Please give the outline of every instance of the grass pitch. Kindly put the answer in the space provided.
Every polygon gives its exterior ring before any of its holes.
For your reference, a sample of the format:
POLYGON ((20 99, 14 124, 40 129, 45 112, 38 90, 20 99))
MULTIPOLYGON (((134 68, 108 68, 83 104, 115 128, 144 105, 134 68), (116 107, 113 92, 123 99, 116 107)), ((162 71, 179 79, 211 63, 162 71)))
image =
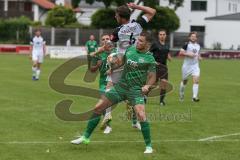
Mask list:
MULTIPOLYGON (((48 76, 65 60, 54 60, 46 58, 43 67, 40 81, 35 82, 31 80, 31 63, 27 56, 15 55, 0 55, 0 100, 1 104, 0 111, 0 160, 82 160, 86 159, 91 160, 104 160, 108 159, 131 160, 149 159, 174 160, 238 160, 240 156, 239 150, 240 146, 240 110, 239 106, 240 102, 239 98, 240 88, 240 73, 238 69, 240 66, 239 60, 202 60, 201 65, 200 96, 201 101, 198 103, 191 102, 192 88, 191 80, 186 89, 185 101, 181 103, 178 100, 178 86, 181 79, 181 68, 182 60, 175 59, 169 63, 169 78, 175 89, 167 95, 166 101, 167 107, 160 107, 158 97, 150 98, 146 108, 150 120, 153 145, 155 153, 151 155, 143 155, 144 144, 141 132, 132 128, 130 121, 127 121, 125 114, 125 103, 120 104, 113 112, 113 119, 112 123, 113 131, 110 135, 105 135, 97 128, 91 138, 91 143, 87 146, 84 145, 74 146, 68 142, 81 134, 86 125, 86 122, 66 122, 58 119, 54 113, 55 104, 61 100, 66 99, 70 99, 74 101, 72 108, 72 112, 81 112, 90 109, 97 101, 97 99, 80 96, 64 95, 56 92, 51 89, 48 84, 48 76)), ((99 82, 87 83, 82 80, 85 73, 86 67, 82 67, 71 73, 65 82, 68 84, 89 86, 96 89, 99 82)))

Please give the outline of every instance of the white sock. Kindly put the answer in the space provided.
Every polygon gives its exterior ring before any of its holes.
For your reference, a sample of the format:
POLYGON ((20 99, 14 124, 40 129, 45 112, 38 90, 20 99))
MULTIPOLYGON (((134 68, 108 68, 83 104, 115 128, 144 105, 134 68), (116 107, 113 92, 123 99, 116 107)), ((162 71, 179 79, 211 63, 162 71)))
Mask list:
POLYGON ((180 95, 183 95, 184 94, 185 86, 182 81, 180 84, 180 91, 179 89, 180 95))
POLYGON ((32 67, 32 76, 36 76, 36 74, 37 68, 36 67, 32 67))
POLYGON ((193 84, 193 89, 192 87, 193 91, 193 98, 197 98, 198 96, 198 92, 199 84, 193 84))
POLYGON ((107 108, 106 111, 105 118, 110 118, 111 116, 111 107, 107 108))
POLYGON ((41 72, 38 68, 36 71, 36 79, 39 79, 40 73, 41 72))

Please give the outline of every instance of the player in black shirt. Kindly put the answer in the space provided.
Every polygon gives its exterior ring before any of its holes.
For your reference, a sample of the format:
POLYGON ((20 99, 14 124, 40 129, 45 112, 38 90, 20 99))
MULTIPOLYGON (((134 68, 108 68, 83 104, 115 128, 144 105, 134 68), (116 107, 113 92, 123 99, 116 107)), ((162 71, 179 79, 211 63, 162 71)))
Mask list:
POLYGON ((158 34, 158 40, 153 43, 150 50, 152 52, 156 62, 157 62, 157 68, 156 66, 157 72, 156 70, 157 75, 156 79, 157 83, 160 78, 160 87, 159 85, 160 91, 160 105, 164 106, 165 104, 164 100, 166 92, 166 88, 168 79, 168 75, 167 60, 171 61, 171 58, 168 44, 166 44, 166 39, 167 35, 166 34, 166 30, 160 30, 158 34))

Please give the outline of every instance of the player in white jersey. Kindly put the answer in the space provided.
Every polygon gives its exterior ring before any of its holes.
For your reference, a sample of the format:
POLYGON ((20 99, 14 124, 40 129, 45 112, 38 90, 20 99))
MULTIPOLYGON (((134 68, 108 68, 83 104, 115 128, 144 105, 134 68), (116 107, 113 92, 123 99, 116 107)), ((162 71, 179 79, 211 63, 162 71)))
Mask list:
POLYGON ((30 56, 32 60, 33 64, 32 65, 32 70, 33 74, 32 76, 32 80, 39 80, 41 70, 40 72, 40 69, 42 63, 43 63, 45 52, 46 54, 46 45, 45 47, 46 42, 44 40, 41 35, 41 32, 38 28, 35 32, 35 35, 30 43, 31 44, 30 51, 30 56))
MULTIPOLYGON (((124 55, 127 48, 131 45, 136 45, 136 40, 138 36, 139 36, 143 29, 151 19, 152 19, 156 12, 155 9, 149 7, 137 5, 133 3, 128 3, 126 7, 126 5, 121 6, 116 9, 115 17, 117 21, 121 26, 117 27, 114 31, 111 37, 112 41, 117 43, 117 51, 119 59, 121 59, 124 55), (130 8, 133 9, 137 9, 143 11, 145 14, 138 20, 130 20, 131 12, 130 8)), ((123 68, 124 67, 119 67, 121 68, 115 69, 113 70, 111 75, 108 78, 110 84, 113 83, 117 83, 121 75, 123 68)))
MULTIPOLYGON (((115 17, 117 21, 121 26, 117 27, 114 31, 111 36, 111 41, 117 44, 116 50, 118 59, 119 59, 118 62, 121 62, 127 48, 132 45, 136 45, 136 40, 141 33, 142 33, 143 29, 151 19, 152 19, 156 12, 156 10, 152 8, 144 6, 137 5, 133 3, 129 3, 126 5, 122 5, 117 8, 115 13, 115 17), (136 20, 130 20, 131 12, 130 8, 131 9, 135 9, 143 11, 145 13, 140 19, 136 20)), ((118 82, 122 74, 123 69, 123 65, 122 67, 114 69, 114 67, 111 71, 111 75, 110 73, 107 78, 108 83, 106 88, 108 89, 112 86, 118 82)), ((110 120, 111 120, 111 107, 109 107, 103 120, 102 125, 103 125, 110 120)), ((136 116, 137 115, 133 114, 133 122, 132 126, 135 128, 141 129, 139 124, 136 119, 136 116)), ((127 108, 130 116, 132 109, 132 107, 127 105, 127 108)), ((133 113, 135 113, 134 110, 133 113)))
POLYGON ((192 100, 195 102, 199 102, 198 94, 199 86, 200 71, 199 64, 199 60, 201 60, 200 51, 200 46, 197 42, 197 32, 191 32, 189 35, 189 42, 184 45, 180 51, 180 55, 182 55, 185 57, 184 60, 182 67, 182 79, 179 92, 180 100, 183 101, 184 95, 184 90, 188 80, 189 75, 190 76, 192 76, 193 84, 193 88, 192 86, 193 93, 192 100))

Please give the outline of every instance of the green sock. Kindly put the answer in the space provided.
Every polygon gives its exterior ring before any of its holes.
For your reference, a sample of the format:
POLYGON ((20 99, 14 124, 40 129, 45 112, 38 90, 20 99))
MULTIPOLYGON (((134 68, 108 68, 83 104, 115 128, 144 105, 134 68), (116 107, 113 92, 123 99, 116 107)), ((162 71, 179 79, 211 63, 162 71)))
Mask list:
POLYGON ((152 147, 151 142, 150 127, 148 122, 147 121, 143 122, 140 122, 142 134, 143 134, 144 139, 146 146, 151 147, 151 145, 152 147))
POLYGON ((133 125, 137 124, 137 118, 136 113, 133 108, 132 117, 132 124, 135 124, 133 125))
POLYGON ((87 138, 89 138, 91 135, 93 131, 96 127, 98 124, 100 120, 100 116, 102 115, 98 115, 94 113, 92 117, 94 118, 91 118, 88 122, 86 131, 84 132, 84 136, 87 138))

